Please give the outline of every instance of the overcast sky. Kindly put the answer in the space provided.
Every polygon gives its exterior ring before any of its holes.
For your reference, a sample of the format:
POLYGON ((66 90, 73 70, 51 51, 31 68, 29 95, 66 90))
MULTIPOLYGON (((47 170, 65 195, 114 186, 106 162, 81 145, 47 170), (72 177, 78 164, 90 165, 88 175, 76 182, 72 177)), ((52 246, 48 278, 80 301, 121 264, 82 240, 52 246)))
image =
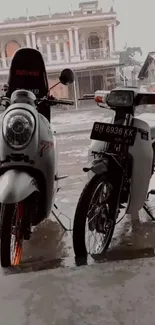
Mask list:
MULTIPOLYGON (((126 42, 130 46, 141 46, 145 56, 148 51, 155 51, 155 0, 114 0, 116 10, 118 14, 118 18, 120 21, 120 25, 117 29, 116 38, 117 36, 117 49, 119 50, 123 48, 126 42)), ((72 5, 73 9, 78 9, 79 0, 58 0, 54 1, 46 0, 0 0, 0 21, 7 17, 16 17, 21 15, 25 15, 27 6, 30 15, 34 15, 48 13, 48 7, 50 4, 52 12, 64 12, 70 10, 72 5)), ((105 11, 111 4, 113 0, 99 0, 100 5, 105 11)))

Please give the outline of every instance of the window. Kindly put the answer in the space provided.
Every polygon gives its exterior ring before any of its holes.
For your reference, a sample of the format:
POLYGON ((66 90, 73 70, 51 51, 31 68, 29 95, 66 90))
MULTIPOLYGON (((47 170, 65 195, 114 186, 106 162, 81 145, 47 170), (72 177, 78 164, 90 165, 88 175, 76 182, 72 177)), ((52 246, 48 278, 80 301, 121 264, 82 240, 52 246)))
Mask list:
POLYGON ((47 53, 47 44, 46 43, 42 43, 42 52, 43 54, 47 53))
POLYGON ((90 35, 88 39, 88 45, 89 49, 96 49, 100 47, 100 41, 98 36, 96 35, 90 35))
POLYGON ((50 44, 51 48, 51 53, 55 54, 56 52, 56 48, 55 43, 52 43, 50 44))
POLYGON ((63 53, 64 51, 64 44, 63 43, 59 43, 60 48, 60 52, 63 53))
POLYGON ((6 45, 5 49, 6 53, 6 57, 11 58, 12 58, 14 54, 16 51, 17 50, 21 47, 20 46, 18 42, 13 40, 14 41, 9 41, 6 45))

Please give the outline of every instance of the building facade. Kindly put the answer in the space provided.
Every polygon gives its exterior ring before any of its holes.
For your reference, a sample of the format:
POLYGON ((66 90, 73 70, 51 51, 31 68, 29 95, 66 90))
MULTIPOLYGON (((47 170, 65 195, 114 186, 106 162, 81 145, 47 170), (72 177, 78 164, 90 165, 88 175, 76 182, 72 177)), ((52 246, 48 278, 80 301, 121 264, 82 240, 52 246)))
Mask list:
POLYGON ((91 93, 99 89, 110 89, 115 86, 116 78, 116 71, 119 64, 119 57, 116 53, 115 44, 115 31, 118 24, 116 12, 111 8, 107 13, 98 8, 98 1, 91 1, 85 2, 79 4, 79 10, 63 14, 57 14, 44 16, 28 17, 21 17, 17 19, 6 20, 0 23, 0 86, 7 82, 8 73, 12 57, 17 49, 23 47, 30 47, 39 49, 43 56, 48 74, 49 86, 57 82, 60 71, 65 68, 72 68, 75 74, 75 83, 74 87, 64 87, 62 84, 53 90, 53 95, 65 98, 73 97, 73 91, 79 97, 86 93, 91 93))
POLYGON ((146 89, 151 91, 155 91, 155 52, 149 52, 147 57, 140 71, 138 76, 140 84, 145 86, 146 89))

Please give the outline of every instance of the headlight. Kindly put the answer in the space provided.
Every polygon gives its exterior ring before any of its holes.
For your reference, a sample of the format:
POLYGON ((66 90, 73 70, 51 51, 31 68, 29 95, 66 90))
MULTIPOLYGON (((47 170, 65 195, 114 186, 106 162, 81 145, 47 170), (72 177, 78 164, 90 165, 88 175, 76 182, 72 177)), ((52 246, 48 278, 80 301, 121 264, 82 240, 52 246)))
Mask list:
POLYGON ((26 111, 12 110, 14 111, 9 112, 4 116, 3 123, 3 135, 9 146, 15 149, 21 149, 28 145, 28 144, 31 140, 35 127, 35 120, 33 116, 30 112, 26 111))

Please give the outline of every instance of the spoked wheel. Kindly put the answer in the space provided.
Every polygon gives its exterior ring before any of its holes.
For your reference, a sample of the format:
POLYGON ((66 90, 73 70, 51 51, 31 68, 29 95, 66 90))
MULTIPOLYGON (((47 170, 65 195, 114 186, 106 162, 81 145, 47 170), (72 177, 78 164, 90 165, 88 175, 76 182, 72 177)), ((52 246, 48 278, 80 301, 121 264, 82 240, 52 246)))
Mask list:
POLYGON ((78 258, 85 257, 88 253, 94 258, 100 256, 104 254, 108 248, 111 241, 115 226, 116 218, 118 213, 114 214, 111 213, 111 209, 109 205, 109 200, 111 193, 112 189, 111 185, 106 178, 106 175, 101 177, 95 176, 91 181, 87 183, 81 195, 76 209, 74 221, 73 232, 73 243, 75 255, 78 258))
POLYGON ((15 266, 19 265, 21 259, 22 253, 23 239, 24 241, 23 229, 24 209, 24 204, 25 203, 22 202, 15 204, 2 205, 1 208, 1 266, 4 267, 15 266))

